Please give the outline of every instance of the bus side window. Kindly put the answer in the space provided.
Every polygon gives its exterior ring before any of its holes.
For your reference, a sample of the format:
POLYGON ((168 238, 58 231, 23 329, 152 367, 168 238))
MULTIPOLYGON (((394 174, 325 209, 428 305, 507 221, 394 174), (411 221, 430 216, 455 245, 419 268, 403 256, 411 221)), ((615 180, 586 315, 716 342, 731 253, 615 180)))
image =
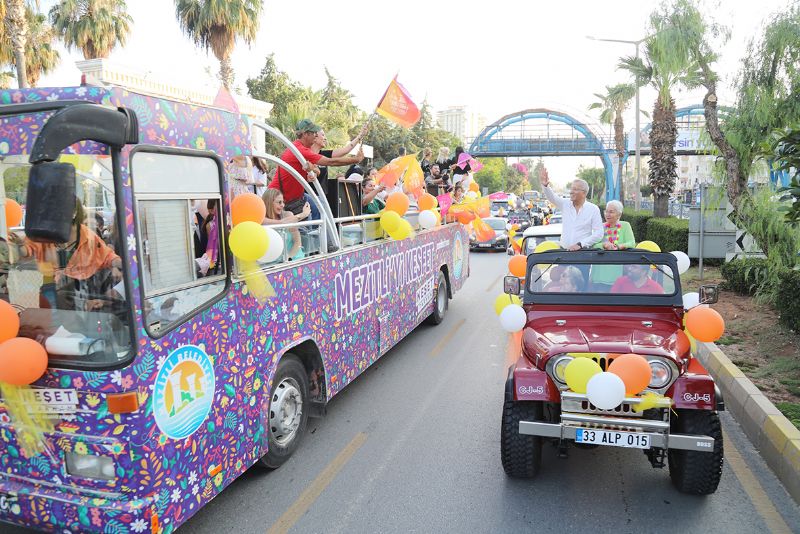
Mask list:
POLYGON ((220 295, 225 289, 227 274, 223 244, 222 202, 219 170, 215 159, 171 153, 155 153, 138 150, 132 157, 131 165, 137 211, 137 225, 141 263, 142 284, 145 296, 144 307, 145 325, 150 335, 157 336, 176 325, 220 295))

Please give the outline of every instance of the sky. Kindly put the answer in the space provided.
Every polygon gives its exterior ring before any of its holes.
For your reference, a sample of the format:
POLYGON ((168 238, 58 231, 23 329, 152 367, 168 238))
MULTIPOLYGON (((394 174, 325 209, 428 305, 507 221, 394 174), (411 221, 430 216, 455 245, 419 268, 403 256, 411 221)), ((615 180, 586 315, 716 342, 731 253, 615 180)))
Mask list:
MULTIPOLYGON (((275 2, 266 0, 257 38, 251 46, 239 42, 233 55, 237 86, 246 94, 245 79, 257 76, 269 54, 274 52, 277 65, 295 80, 318 89, 325 85, 325 66, 354 95, 356 104, 367 112, 373 109, 394 74, 419 104, 425 97, 434 109, 465 104, 492 122, 506 114, 530 108, 552 107, 597 119, 597 113, 586 110, 605 86, 627 81, 626 73, 615 70, 619 57, 634 54, 634 45, 592 41, 585 37, 633 40, 646 36, 648 16, 659 3, 653 0, 498 0, 490 1, 412 0, 275 2)), ((212 54, 198 49, 180 32, 171 0, 126 0, 134 23, 127 45, 114 51, 109 60, 149 73, 156 78, 194 86, 217 87, 218 63, 212 54)), ((731 86, 751 38, 759 36, 766 18, 789 4, 790 0, 730 0, 723 3, 705 0, 702 7, 732 31, 717 68, 722 78, 718 93, 722 103, 733 103, 736 94, 731 86)), ((40 86, 78 84, 79 74, 73 63, 83 58, 78 51, 61 50, 61 67, 41 80, 40 86)), ((572 178, 578 165, 601 166, 599 158, 561 158, 545 158, 555 182, 563 183, 572 178)), ((674 94, 678 106, 702 102, 702 92, 674 94)), ((641 109, 651 111, 656 92, 644 87, 641 92, 641 109)), ((626 130, 633 128, 635 113, 631 108, 625 116, 626 130)), ((56 0, 40 0, 41 11, 47 11, 56 0)))

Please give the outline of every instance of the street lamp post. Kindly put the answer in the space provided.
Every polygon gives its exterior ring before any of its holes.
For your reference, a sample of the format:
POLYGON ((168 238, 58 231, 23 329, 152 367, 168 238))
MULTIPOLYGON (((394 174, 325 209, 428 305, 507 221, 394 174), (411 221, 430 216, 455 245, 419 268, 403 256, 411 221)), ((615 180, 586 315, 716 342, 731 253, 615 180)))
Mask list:
MULTIPOLYGON (((641 180, 640 176, 641 168, 640 135, 640 90, 638 82, 636 85, 635 104, 635 127, 636 131, 635 144, 635 173, 636 177, 635 198, 635 210, 640 210, 641 206, 641 180)), ((638 40, 629 40, 607 39, 598 38, 591 36, 586 36, 587 39, 598 41, 622 43, 635 45, 635 57, 639 59, 639 46, 652 36, 648 36, 638 40)))

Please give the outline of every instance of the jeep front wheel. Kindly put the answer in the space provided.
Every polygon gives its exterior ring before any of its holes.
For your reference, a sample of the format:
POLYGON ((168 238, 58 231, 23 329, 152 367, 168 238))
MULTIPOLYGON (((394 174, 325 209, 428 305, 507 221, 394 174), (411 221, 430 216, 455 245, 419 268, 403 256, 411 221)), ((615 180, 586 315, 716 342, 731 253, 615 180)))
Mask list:
POLYGON ((512 401, 508 400, 504 402, 501 430, 501 458, 504 471, 509 476, 516 478, 534 478, 538 473, 541 466, 542 437, 519 434, 519 421, 542 421, 543 408, 542 403, 537 401, 512 401))
POLYGON ((677 415, 673 421, 671 431, 678 434, 701 435, 715 438, 713 451, 708 452, 692 451, 672 449, 668 450, 669 470, 671 479, 676 488, 683 493, 698 495, 709 495, 716 491, 722 474, 723 454, 723 439, 721 425, 717 412, 698 410, 677 410, 677 415))

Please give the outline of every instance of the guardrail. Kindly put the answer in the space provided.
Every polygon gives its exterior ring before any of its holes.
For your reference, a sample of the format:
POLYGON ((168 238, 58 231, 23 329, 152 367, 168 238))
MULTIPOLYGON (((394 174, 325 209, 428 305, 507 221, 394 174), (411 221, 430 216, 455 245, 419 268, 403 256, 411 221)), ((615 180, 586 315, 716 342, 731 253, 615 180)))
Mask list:
MULTIPOLYGON (((690 210, 692 204, 673 202, 668 203, 668 213, 672 216, 683 219, 688 219, 690 210)), ((654 203, 652 200, 642 200, 640 210, 653 211, 654 203)), ((635 206, 635 202, 631 200, 626 200, 624 203, 624 207, 633 209, 635 206)))

